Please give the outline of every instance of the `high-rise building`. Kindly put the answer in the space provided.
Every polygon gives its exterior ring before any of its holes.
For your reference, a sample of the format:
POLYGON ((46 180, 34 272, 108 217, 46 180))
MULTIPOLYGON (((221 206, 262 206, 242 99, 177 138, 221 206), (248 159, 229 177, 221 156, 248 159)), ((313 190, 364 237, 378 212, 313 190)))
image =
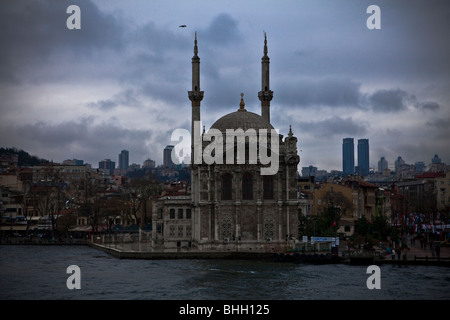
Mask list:
POLYGON ((84 165, 84 160, 72 159, 68 159, 63 161, 63 165, 74 165, 79 166, 84 165))
POLYGON ((436 153, 432 159, 432 163, 434 164, 441 163, 441 158, 439 158, 439 157, 436 153))
POLYGON ((110 160, 111 159, 106 159, 104 160, 99 162, 99 169, 105 170, 108 173, 112 175, 114 172, 115 166, 115 162, 110 160))
POLYGON ((318 168, 311 165, 307 167, 302 167, 302 177, 316 176, 317 174, 318 168))
POLYGON ((369 140, 367 139, 359 139, 358 142, 357 153, 358 151, 358 160, 357 158, 359 171, 358 173, 362 176, 367 176, 369 173, 369 140))
POLYGON ((172 160, 172 152, 174 148, 174 146, 172 145, 167 145, 164 150, 163 155, 163 165, 166 166, 170 167, 175 165, 172 160))
POLYGON ((343 141, 342 149, 343 155, 342 154, 343 164, 343 171, 345 175, 353 175, 354 173, 354 139, 352 138, 344 138, 343 141))
POLYGON ((418 173, 423 173, 425 169, 425 163, 422 161, 417 161, 417 163, 416 161, 414 165, 415 167, 415 171, 418 173))
POLYGON ((382 172, 381 173, 385 170, 388 169, 388 163, 386 159, 384 158, 386 157, 381 157, 381 158, 378 163, 378 172, 382 172))
POLYGON ((123 170, 127 170, 129 166, 129 151, 127 150, 122 150, 120 154, 119 155, 119 168, 117 169, 123 170))
POLYGON ((396 173, 399 173, 400 171, 400 167, 405 164, 405 161, 403 160, 401 156, 398 156, 397 160, 395 162, 395 169, 396 173))
POLYGON ((155 161, 151 159, 148 159, 144 161, 143 164, 143 168, 155 168, 155 161))

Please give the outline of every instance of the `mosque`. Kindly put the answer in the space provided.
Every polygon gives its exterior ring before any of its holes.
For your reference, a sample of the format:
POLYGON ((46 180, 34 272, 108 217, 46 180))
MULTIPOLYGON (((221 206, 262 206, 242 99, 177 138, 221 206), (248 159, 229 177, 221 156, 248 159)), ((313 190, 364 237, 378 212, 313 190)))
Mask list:
MULTIPOLYGON (((261 91, 257 92, 261 105, 261 115, 246 110, 243 93, 236 111, 226 114, 215 122, 207 132, 203 127, 202 137, 214 132, 223 133, 223 139, 218 139, 216 134, 214 141, 225 145, 221 148, 217 148, 216 153, 212 152, 216 159, 232 159, 236 162, 222 161, 206 161, 201 156, 199 161, 194 161, 195 138, 192 134, 191 146, 192 151, 190 192, 186 195, 165 196, 152 203, 152 222, 153 226, 152 243, 155 249, 222 251, 239 251, 268 252, 278 250, 298 237, 298 226, 299 204, 297 193, 297 169, 300 159, 297 149, 297 139, 293 134, 291 128, 285 138, 275 131, 270 121, 270 104, 274 94, 270 89, 270 78, 267 39, 265 34, 262 62, 261 91), (245 158, 239 158, 238 137, 231 146, 225 144, 227 140, 226 132, 244 132, 245 158), (277 133, 267 138, 268 144, 263 146, 259 138, 255 144, 250 143, 250 138, 245 136, 249 132, 263 133, 277 133), (261 156, 262 150, 277 162, 277 171, 269 174, 263 172, 268 166, 267 162, 263 162, 261 156), (256 161, 250 157, 252 145, 259 152, 256 161), (222 154, 217 153, 219 149, 224 150, 222 154)), ((200 87, 200 59, 198 55, 197 35, 195 35, 192 63, 192 90, 187 92, 191 105, 192 132, 199 129, 198 124, 201 120, 201 103, 204 93, 200 87)), ((203 140, 199 142, 201 151, 206 152, 210 146, 203 140)))

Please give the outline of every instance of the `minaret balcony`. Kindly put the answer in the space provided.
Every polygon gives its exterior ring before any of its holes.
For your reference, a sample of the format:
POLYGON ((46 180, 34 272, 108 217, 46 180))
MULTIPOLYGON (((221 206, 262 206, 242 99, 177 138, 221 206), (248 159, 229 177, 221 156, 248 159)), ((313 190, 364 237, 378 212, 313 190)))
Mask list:
POLYGON ((266 91, 261 91, 258 93, 258 97, 260 101, 271 101, 273 97, 273 91, 269 90, 264 90, 266 91))
POLYGON ((190 101, 194 102, 198 102, 202 101, 204 95, 204 91, 188 91, 188 96, 190 100, 190 101))

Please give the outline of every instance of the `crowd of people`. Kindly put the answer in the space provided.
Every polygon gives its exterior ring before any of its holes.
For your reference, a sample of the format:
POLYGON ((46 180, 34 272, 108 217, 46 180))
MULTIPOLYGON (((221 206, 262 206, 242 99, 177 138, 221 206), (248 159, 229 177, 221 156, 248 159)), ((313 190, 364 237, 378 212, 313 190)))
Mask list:
POLYGON ((416 246, 416 242, 419 242, 421 250, 430 250, 432 257, 440 257, 441 245, 442 242, 448 240, 450 237, 449 231, 450 217, 449 213, 443 213, 439 212, 433 213, 413 213, 394 216, 393 225, 397 227, 400 233, 400 235, 397 241, 386 248, 387 252, 392 256, 392 259, 406 259, 406 255, 410 248, 407 246, 416 246))

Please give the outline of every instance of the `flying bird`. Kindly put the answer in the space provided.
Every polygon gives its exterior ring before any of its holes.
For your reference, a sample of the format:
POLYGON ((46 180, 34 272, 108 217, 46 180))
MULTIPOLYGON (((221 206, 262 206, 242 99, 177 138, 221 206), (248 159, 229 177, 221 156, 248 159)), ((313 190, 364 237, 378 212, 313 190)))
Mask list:
POLYGON ((181 25, 178 27, 182 28, 186 28, 186 25, 181 25))

